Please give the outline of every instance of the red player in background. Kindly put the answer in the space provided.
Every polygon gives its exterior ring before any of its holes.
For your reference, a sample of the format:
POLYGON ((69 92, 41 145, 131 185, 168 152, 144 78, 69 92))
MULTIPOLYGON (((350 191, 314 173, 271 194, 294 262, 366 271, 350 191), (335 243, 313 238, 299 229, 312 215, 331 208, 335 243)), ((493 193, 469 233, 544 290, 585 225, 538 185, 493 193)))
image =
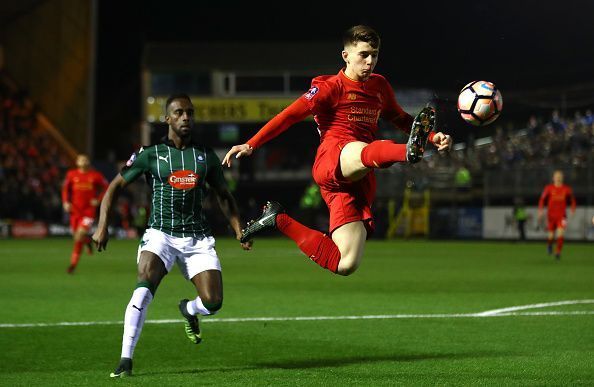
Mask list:
POLYGON ((571 202, 571 214, 575 214, 576 201, 571 188, 567 185, 563 184, 563 175, 562 171, 558 170, 553 173, 553 184, 546 185, 541 195, 539 202, 538 216, 539 222, 543 219, 544 212, 543 210, 545 202, 548 202, 547 206, 548 234, 548 253, 552 255, 553 249, 553 243, 555 236, 555 231, 557 234, 557 242, 555 252, 556 259, 560 259, 561 252, 564 240, 564 233, 567 223, 566 209, 568 200, 571 202))
POLYGON ((99 172, 90 168, 90 161, 87 155, 79 154, 76 160, 77 169, 72 169, 68 171, 62 188, 62 199, 64 211, 70 214, 70 225, 73 233, 74 245, 71 257, 71 263, 66 272, 72 274, 78 263, 83 245, 87 246, 89 254, 92 254, 92 249, 91 240, 88 233, 95 219, 97 206, 98 206, 104 193, 108 186, 108 183, 104 176, 99 172))

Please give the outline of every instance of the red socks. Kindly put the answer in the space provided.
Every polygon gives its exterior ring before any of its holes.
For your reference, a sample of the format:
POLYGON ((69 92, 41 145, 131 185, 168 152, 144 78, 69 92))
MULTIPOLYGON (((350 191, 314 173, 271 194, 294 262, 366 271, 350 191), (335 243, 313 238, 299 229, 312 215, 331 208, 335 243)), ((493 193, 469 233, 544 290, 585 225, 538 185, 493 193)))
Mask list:
POLYGON ((81 241, 82 242, 74 241, 74 246, 71 257, 71 263, 72 267, 77 265, 80 258, 81 251, 83 246, 83 242, 81 241))
POLYGON ((564 241, 564 237, 558 237, 556 247, 556 254, 560 254, 563 246, 564 241))
POLYGON ((406 162, 406 144, 399 144, 389 140, 379 140, 372 142, 363 148, 361 154, 361 160, 364 166, 371 168, 386 168, 397 162, 406 162))
POLYGON ((321 232, 308 228, 284 213, 276 217, 277 228, 288 237, 295 241, 301 251, 307 255, 312 260, 320 266, 336 273, 341 256, 338 248, 331 238, 321 232))

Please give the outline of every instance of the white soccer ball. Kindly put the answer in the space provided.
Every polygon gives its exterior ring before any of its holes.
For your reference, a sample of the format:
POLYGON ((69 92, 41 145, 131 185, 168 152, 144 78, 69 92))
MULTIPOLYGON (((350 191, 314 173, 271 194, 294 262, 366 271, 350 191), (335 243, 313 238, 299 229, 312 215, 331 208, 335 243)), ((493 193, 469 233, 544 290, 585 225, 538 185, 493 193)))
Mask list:
POLYGON ((458 110, 462 118, 467 122, 476 126, 483 126, 493 122, 498 118, 502 110, 503 103, 501 93, 492 82, 484 81, 473 81, 464 86, 460 92, 457 105, 458 110))

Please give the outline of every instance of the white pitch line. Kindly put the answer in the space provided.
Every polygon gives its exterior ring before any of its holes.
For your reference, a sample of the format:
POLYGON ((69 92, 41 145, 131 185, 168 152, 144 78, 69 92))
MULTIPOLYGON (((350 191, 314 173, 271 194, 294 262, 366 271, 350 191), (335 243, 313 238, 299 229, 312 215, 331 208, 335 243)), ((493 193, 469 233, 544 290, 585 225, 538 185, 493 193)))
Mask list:
MULTIPOLYGON (((262 322, 303 321, 353 320, 394 319, 428 319, 451 318, 481 318, 496 317, 519 316, 552 316, 575 315, 594 315, 594 311, 560 311, 526 312, 514 312, 516 310, 542 308, 551 306, 590 303, 594 303, 594 300, 575 300, 573 301, 565 301, 550 303, 534 304, 523 306, 512 307, 477 313, 447 314, 403 314, 381 315, 339 316, 308 316, 286 317, 258 317, 205 319, 200 322, 208 323, 262 322)), ((0 324, 0 328, 18 328, 41 327, 114 325, 122 325, 123 321, 95 321, 91 322, 67 322, 45 323, 0 324)), ((160 320, 147 320, 146 324, 164 324, 181 323, 185 320, 177 319, 162 319, 160 320)))
POLYGON ((584 300, 571 300, 545 303, 531 304, 527 305, 510 307, 492 310, 486 311, 478 313, 483 316, 488 316, 497 315, 508 312, 512 312, 520 310, 533 309, 539 309, 554 306, 566 305, 583 304, 594 304, 594 300, 588 299, 584 300))

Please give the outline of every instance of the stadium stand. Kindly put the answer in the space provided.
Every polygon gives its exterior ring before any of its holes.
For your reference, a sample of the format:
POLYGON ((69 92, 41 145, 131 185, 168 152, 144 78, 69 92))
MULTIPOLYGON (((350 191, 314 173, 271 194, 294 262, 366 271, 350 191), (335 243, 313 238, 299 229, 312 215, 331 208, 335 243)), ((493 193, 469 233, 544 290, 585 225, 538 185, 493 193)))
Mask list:
POLYGON ((0 83, 0 219, 39 220, 49 222, 62 222, 62 214, 60 192, 61 184, 65 171, 72 163, 71 157, 50 134, 39 125, 36 108, 25 92, 12 89, 5 83, 0 83))

